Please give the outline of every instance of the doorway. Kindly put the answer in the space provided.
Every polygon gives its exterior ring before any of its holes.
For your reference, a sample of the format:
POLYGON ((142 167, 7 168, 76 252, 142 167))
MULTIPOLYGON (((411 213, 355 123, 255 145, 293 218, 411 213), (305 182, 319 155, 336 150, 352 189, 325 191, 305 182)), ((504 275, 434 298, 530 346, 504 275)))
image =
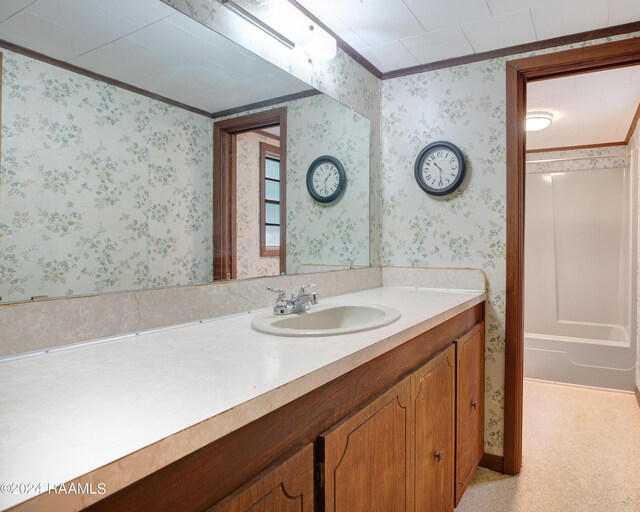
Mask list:
POLYGON ((286 106, 261 112, 241 116, 214 123, 213 244, 214 248, 213 267, 213 281, 265 275, 282 274, 286 273, 286 213, 287 111, 286 106), (253 160, 253 177, 239 176, 239 170, 245 171, 247 157, 253 160), (249 189, 257 191, 251 203, 243 204, 249 189), (261 261, 258 269, 251 262, 261 261), (238 201, 238 192, 242 192, 242 202, 238 201))
POLYGON ((525 146, 526 92, 528 82, 623 66, 640 64, 640 40, 630 39, 528 58, 509 61, 506 66, 507 83, 506 108, 507 152, 507 231, 505 367, 504 448, 503 473, 519 474, 522 462, 522 428, 524 361, 524 246, 525 146))
POLYGON ((636 271, 637 169, 628 143, 636 126, 633 121, 640 102, 640 66, 625 66, 531 82, 527 86, 526 191, 525 203, 524 378, 613 390, 633 391, 635 384, 636 356, 636 271))

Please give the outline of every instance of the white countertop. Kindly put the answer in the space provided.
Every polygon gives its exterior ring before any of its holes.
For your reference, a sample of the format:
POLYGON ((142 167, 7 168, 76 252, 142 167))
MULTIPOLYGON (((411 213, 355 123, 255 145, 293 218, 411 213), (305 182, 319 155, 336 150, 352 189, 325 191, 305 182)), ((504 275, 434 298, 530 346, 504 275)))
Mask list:
MULTIPOLYGON (((185 325, 0 363, 0 484, 28 484, 46 492, 49 486, 70 482, 91 483, 95 492, 102 482, 108 495, 328 382, 486 299, 483 292, 443 291, 387 287, 320 300, 325 303, 378 304, 396 307, 403 316, 396 322, 374 330, 332 337, 286 338, 257 333, 250 328, 251 318, 262 311, 185 325)), ((43 494, 34 500, 35 489, 29 494, 14 494, 0 487, 0 510, 24 502, 19 510, 60 510, 78 509, 104 497, 99 494, 43 494)))

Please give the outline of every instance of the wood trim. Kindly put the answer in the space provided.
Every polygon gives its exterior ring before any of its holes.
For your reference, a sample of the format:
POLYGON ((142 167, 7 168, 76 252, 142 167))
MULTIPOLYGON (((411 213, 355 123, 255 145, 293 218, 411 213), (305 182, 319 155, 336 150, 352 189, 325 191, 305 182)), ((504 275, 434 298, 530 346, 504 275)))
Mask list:
POLYGON ((388 389, 402 378, 423 365, 456 339, 484 320, 484 303, 480 303, 392 350, 291 402, 108 497, 87 508, 93 512, 108 511, 145 512, 149 510, 179 510, 185 512, 204 510, 221 500, 271 466, 273 462, 301 443, 315 439, 323 432, 388 389))
MULTIPOLYGON (((281 244, 279 249, 266 246, 266 212, 265 189, 266 171, 265 160, 267 156, 271 156, 280 160, 280 147, 263 142, 259 142, 260 150, 259 162, 260 174, 260 199, 259 197, 260 205, 259 223, 260 235, 260 257, 280 257, 283 248, 281 244)), ((283 210, 283 201, 279 201, 279 207, 281 232, 286 230, 286 206, 283 210), (285 216, 283 219, 283 212, 285 216)), ((286 183, 282 188, 282 180, 286 178, 286 173, 282 171, 282 167, 280 165, 280 184, 279 189, 281 194, 283 188, 286 190, 286 183)))
POLYGON ((623 66, 640 64, 640 37, 616 42, 602 44, 527 58, 509 61, 506 66, 507 205, 506 290, 505 367, 504 438, 504 462, 503 473, 516 474, 520 472, 522 459, 523 362, 524 356, 523 307, 524 242, 525 157, 526 82, 623 66))
MULTIPOLYGON (((230 133, 241 133, 251 131, 257 129, 276 125, 280 123, 282 119, 286 115, 287 107, 280 107, 274 109, 253 113, 229 119, 216 121, 213 125, 230 133)), ((282 126, 281 131, 282 134, 282 126)))
POLYGON ((285 106, 281 112, 280 131, 281 136, 280 149, 280 160, 281 170, 280 193, 281 208, 280 212, 281 218, 280 249, 280 275, 286 275, 287 245, 287 224, 286 220, 287 214, 287 182, 286 178, 288 169, 287 164, 287 138, 288 134, 287 119, 287 111, 285 106))
POLYGON ((538 149, 526 150, 527 155, 528 154, 558 151, 565 151, 574 150, 589 149, 606 147, 623 146, 629 143, 622 141, 618 142, 598 143, 592 144, 569 146, 555 147, 538 149))
MULTIPOLYGON (((214 254, 213 261, 213 280, 235 279, 237 275, 236 258, 236 146, 236 134, 279 124, 283 142, 287 140, 287 107, 280 107, 221 121, 214 122, 214 160, 213 209, 215 221, 213 231, 214 254)), ((280 274, 286 271, 286 223, 281 232, 280 274)), ((287 171, 286 160, 287 151, 286 144, 279 146, 281 167, 287 171)), ((281 214, 283 207, 286 212, 286 181, 281 181, 281 214)))
POLYGON ((635 396, 638 403, 639 408, 640 406, 640 390, 637 385, 635 388, 635 396))
POLYGON ((235 154, 232 142, 232 135, 214 125, 213 200, 213 216, 215 220, 213 227, 213 245, 214 249, 213 260, 213 281, 231 279, 233 275, 234 259, 230 258, 235 233, 236 215, 229 205, 234 205, 236 201, 232 201, 232 191, 236 192, 231 179, 231 173, 221 171, 224 169, 228 169, 235 160, 235 154))
POLYGON ((640 21, 573 34, 520 45, 463 56, 387 72, 382 74, 382 80, 386 80, 414 74, 486 60, 555 47, 591 40, 609 37, 616 35, 640 31, 640 21))
POLYGON ((507 89, 506 93, 507 107, 506 119, 507 141, 507 183, 506 286, 505 365, 504 458, 503 471, 509 474, 518 474, 521 466, 522 448, 522 426, 523 358, 524 354, 523 337, 523 296, 522 292, 524 269, 523 263, 524 253, 524 229, 525 145, 526 83, 515 67, 509 62, 506 67, 507 89))
POLYGON ((506 65, 511 66, 524 76, 529 81, 536 81, 594 71, 599 71, 611 68, 629 66, 640 64, 640 38, 634 38, 615 42, 606 43, 580 48, 509 61, 506 65))
POLYGON ((315 96, 323 93, 314 89, 309 90, 282 96, 271 99, 244 105, 212 113, 211 117, 215 119, 240 113, 244 113, 252 110, 264 108, 288 102, 315 96))
POLYGON ((333 37, 337 41, 337 46, 359 64, 376 77, 380 79, 383 77, 383 73, 374 65, 333 31, 313 14, 297 1, 295 0, 287 0, 306 16, 333 37))
POLYGON ((96 80, 109 84, 114 86, 170 105, 208 118, 212 117, 211 113, 202 109, 188 105, 172 99, 109 77, 51 57, 24 47, 4 40, 0 40, 0 47, 5 49, 66 70, 96 80))
POLYGON ((492 454, 484 453, 479 465, 484 468, 500 473, 503 473, 504 460, 502 456, 492 454))
POLYGON ((630 143, 631 139, 640 119, 640 103, 639 103, 631 123, 624 142, 627 146, 630 143))

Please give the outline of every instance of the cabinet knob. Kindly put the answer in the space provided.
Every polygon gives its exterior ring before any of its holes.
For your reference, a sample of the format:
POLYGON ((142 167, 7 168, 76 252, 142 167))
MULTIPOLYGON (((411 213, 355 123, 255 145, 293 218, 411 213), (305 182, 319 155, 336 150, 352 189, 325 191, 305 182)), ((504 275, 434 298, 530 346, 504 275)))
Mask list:
POLYGON ((478 407, 478 401, 475 401, 475 400, 471 402, 471 406, 473 409, 477 409, 478 407))
POLYGON ((440 449, 435 455, 435 458, 439 461, 437 462, 441 462, 443 458, 443 453, 440 449))

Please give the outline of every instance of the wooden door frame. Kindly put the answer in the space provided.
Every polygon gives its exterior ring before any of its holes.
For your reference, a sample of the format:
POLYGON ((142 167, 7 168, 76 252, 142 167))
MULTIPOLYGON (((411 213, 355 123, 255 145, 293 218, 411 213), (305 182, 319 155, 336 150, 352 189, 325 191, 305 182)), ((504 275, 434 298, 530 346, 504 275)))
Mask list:
POLYGON ((616 42, 600 44, 587 47, 510 61, 506 65, 506 123, 507 169, 506 294, 504 428, 504 448, 503 473, 519 474, 522 462, 522 412, 523 408, 524 316, 523 298, 524 256, 525 147, 526 91, 527 82, 611 68, 640 64, 640 37, 616 42))
POLYGON ((236 137, 239 134, 275 125, 280 125, 280 159, 282 174, 280 185, 281 204, 280 275, 286 272, 286 207, 287 107, 282 107, 225 120, 214 123, 213 221, 213 280, 235 279, 237 275, 236 251, 237 247, 236 232, 236 137))

